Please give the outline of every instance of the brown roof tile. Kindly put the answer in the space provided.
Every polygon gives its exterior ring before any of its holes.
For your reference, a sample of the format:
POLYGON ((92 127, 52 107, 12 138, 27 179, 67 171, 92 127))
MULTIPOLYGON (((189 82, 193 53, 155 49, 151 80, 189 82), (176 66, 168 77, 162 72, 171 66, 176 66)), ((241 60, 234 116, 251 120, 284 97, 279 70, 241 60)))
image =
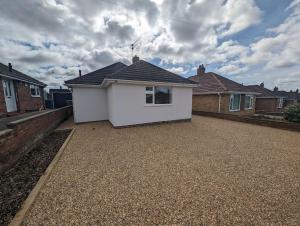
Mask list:
POLYGON ((276 98, 276 97, 272 92, 272 91, 259 85, 250 85, 246 87, 249 87, 247 88, 253 91, 254 92, 260 93, 261 94, 257 95, 257 97, 266 98, 276 98))
POLYGON ((244 93, 253 92, 243 85, 226 78, 215 73, 210 72, 199 76, 193 76, 189 78, 189 79, 198 83, 198 87, 194 88, 193 90, 193 94, 195 95, 199 94, 225 92, 235 92, 244 93))

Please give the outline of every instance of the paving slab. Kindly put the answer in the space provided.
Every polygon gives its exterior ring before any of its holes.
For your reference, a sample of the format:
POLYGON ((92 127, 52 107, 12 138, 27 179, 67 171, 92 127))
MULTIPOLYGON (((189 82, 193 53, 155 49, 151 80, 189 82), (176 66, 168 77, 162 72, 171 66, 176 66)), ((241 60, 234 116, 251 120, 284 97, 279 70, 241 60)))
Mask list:
POLYGON ((212 118, 194 116, 191 122, 165 124, 119 129, 115 129, 107 122, 88 123, 76 125, 76 130, 62 155, 25 218, 22 225, 300 225, 300 163, 300 133, 212 118))

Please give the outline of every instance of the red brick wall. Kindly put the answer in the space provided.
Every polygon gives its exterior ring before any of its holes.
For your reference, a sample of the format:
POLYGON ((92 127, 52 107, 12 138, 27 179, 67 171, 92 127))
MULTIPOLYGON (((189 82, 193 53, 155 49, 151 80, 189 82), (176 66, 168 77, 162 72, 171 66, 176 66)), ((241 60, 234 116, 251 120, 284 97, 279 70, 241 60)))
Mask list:
POLYGON ((271 127, 276 128, 283 129, 300 132, 300 123, 296 123, 284 121, 280 121, 265 119, 261 119, 249 116, 237 116, 230 114, 216 113, 206 112, 196 111, 198 112, 193 112, 193 115, 200 115, 205 116, 218 118, 235 121, 240 122, 249 123, 258 125, 271 127))
POLYGON ((251 109, 246 109, 244 108, 245 100, 245 94, 242 94, 241 96, 240 111, 230 111, 229 108, 230 98, 230 94, 226 94, 228 95, 222 95, 222 109, 221 113, 237 115, 253 115, 255 112, 255 103, 256 99, 254 96, 254 101, 253 108, 251 109))
POLYGON ((277 111, 277 98, 257 98, 256 101, 256 113, 260 113, 275 112, 277 111))
POLYGON ((199 111, 214 112, 218 112, 219 97, 215 94, 209 94, 205 95, 193 95, 192 102, 192 107, 193 111, 199 111))
POLYGON ((11 165, 15 163, 21 155, 25 153, 31 148, 40 140, 46 135, 54 129, 59 124, 64 120, 69 117, 72 113, 72 106, 69 106, 58 109, 49 111, 42 112, 41 114, 32 116, 25 119, 21 121, 12 122, 7 125, 8 129, 0 131, 0 173, 11 165))
POLYGON ((15 89, 17 94, 18 102, 18 109, 20 112, 33 111, 39 110, 42 107, 40 106, 44 106, 43 88, 41 86, 40 89, 40 97, 32 97, 30 91, 30 86, 27 82, 26 86, 25 83, 17 81, 14 81, 15 89))
POLYGON ((6 113, 6 106, 4 94, 3 89, 2 80, 0 76, 0 115, 6 113))
MULTIPOLYGON (((219 107, 219 96, 216 94, 208 94, 206 95, 194 95, 193 98, 193 105, 192 110, 194 111, 213 112, 218 113, 219 107)), ((221 94, 221 100, 220 113, 230 114, 239 115, 250 115, 254 114, 255 110, 253 106, 253 109, 244 109, 245 98, 245 94, 241 96, 241 107, 240 111, 235 111, 233 112, 229 111, 230 94, 221 94)), ((254 101, 255 103, 255 99, 254 97, 254 101)))

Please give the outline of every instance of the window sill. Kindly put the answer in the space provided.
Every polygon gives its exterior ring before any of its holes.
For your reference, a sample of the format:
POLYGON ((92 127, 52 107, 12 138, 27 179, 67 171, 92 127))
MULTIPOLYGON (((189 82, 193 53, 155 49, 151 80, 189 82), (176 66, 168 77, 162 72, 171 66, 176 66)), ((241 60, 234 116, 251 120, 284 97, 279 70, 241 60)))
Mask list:
POLYGON ((35 95, 31 95, 31 97, 36 97, 34 98, 38 97, 42 97, 39 95, 40 96, 35 95))
POLYGON ((235 109, 237 110, 228 110, 231 112, 237 112, 241 110, 239 109, 235 109))
POLYGON ((166 106, 171 106, 174 104, 146 104, 143 106, 148 107, 153 107, 166 106))
POLYGON ((245 110, 253 110, 253 108, 245 108, 245 110))

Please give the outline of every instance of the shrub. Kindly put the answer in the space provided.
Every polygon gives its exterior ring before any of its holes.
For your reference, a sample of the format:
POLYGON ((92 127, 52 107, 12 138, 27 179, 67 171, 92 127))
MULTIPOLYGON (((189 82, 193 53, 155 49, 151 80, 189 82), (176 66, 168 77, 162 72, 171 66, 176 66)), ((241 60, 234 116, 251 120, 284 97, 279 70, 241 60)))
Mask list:
POLYGON ((299 124, 300 120, 300 104, 296 104, 294 105, 288 106, 285 110, 284 114, 284 118, 289 121, 292 122, 298 122, 299 124))

